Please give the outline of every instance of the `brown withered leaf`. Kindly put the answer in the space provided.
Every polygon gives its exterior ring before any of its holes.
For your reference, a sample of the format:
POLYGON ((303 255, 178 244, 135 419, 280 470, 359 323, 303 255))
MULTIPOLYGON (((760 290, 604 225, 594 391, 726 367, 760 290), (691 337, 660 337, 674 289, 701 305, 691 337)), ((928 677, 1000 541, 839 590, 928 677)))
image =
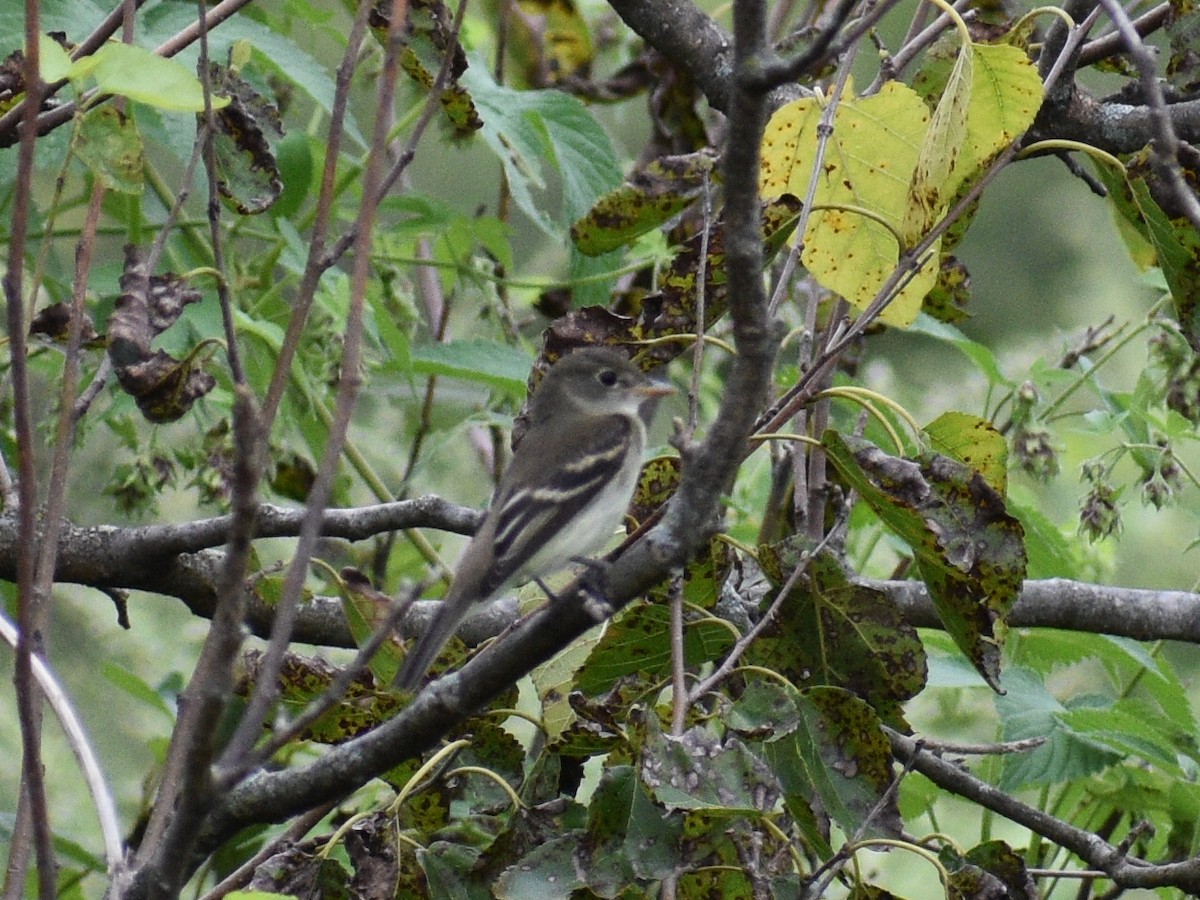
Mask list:
MULTIPOLYGON (((623 316, 601 307, 583 307, 555 320, 543 333, 543 349, 534 373, 535 382, 550 362, 579 347, 594 345, 628 345, 632 354, 638 343, 672 335, 695 334, 702 234, 696 234, 687 240, 660 280, 661 290, 643 298, 635 316, 623 316)), ((711 327, 728 309, 728 293, 725 276, 723 230, 717 222, 709 232, 704 270, 705 286, 705 327, 711 327)), ((775 254, 795 226, 801 202, 790 195, 785 195, 763 207, 764 253, 769 258, 775 254)), ((648 370, 670 361, 689 345, 681 340, 645 347, 639 354, 638 364, 648 370)))
POLYGON ((24 54, 20 49, 11 53, 0 62, 0 102, 7 102, 11 100, 17 95, 24 92, 24 54))
POLYGON ((174 421, 182 417, 197 399, 215 388, 216 379, 201 368, 203 353, 195 350, 180 362, 162 350, 152 350, 153 339, 176 322, 187 305, 200 300, 202 296, 176 275, 149 276, 139 249, 134 245, 126 245, 125 270, 120 278, 121 292, 109 322, 108 353, 121 387, 135 399, 139 408, 149 421, 158 423, 174 421))
MULTIPOLYGON (((38 312, 31 321, 29 331, 30 335, 42 335, 55 342, 64 343, 68 340, 71 317, 71 304, 59 302, 51 305, 38 312)), ((103 339, 95 330, 91 317, 85 311, 83 318, 81 338, 84 346, 95 346, 102 345, 103 339)))

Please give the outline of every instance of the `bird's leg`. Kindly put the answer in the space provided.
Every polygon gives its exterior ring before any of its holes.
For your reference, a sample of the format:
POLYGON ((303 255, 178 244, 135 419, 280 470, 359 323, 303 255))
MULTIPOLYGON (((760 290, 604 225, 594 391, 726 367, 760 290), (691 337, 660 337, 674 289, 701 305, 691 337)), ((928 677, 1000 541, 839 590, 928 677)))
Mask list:
MULTIPOLYGON (((609 564, 601 559, 578 557, 572 557, 571 562, 582 565, 586 570, 580 579, 580 589, 585 596, 584 608, 593 620, 598 623, 603 622, 613 614, 614 610, 607 598, 607 579, 609 564)), ((551 603, 561 602, 559 595, 550 589, 540 577, 532 579, 547 596, 551 603)))
POLYGON ((548 598, 552 604, 559 602, 559 596, 553 591, 549 587, 542 578, 536 576, 533 580, 548 598))
POLYGON ((595 622, 600 623, 611 617, 614 611, 612 604, 608 599, 608 583, 609 563, 601 559, 573 557, 571 561, 582 565, 586 569, 580 580, 580 588, 586 596, 584 609, 595 622))

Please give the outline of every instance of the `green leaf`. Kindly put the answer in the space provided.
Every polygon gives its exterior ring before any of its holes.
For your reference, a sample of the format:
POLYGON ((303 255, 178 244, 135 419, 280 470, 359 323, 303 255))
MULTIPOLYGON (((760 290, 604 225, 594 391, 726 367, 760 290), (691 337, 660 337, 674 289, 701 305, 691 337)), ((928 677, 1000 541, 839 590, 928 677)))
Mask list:
POLYGON ((1006 494, 1008 449, 1006 439, 990 421, 967 413, 951 411, 943 414, 921 430, 929 437, 932 449, 961 462, 980 473, 994 490, 1001 495, 1006 494))
MULTIPOLYGON (((564 833, 563 822, 547 833, 524 836, 524 844, 538 844, 504 872, 493 888, 495 897, 525 899, 532 897, 559 898, 583 887, 602 897, 627 896, 621 890, 678 871, 681 817, 669 815, 649 797, 630 765, 606 767, 588 805, 586 830, 564 833)), ((535 818, 546 813, 534 809, 520 818, 535 818)), ((508 843, 521 844, 510 837, 508 843)))
POLYGON ((481 383, 516 397, 523 397, 532 361, 525 353, 508 345, 486 340, 467 340, 411 346, 411 366, 413 372, 424 375, 441 375, 481 383))
POLYGON ((140 196, 143 190, 143 175, 144 163, 142 139, 134 120, 127 117, 111 106, 105 105, 88 110, 80 119, 72 138, 72 150, 104 187, 123 193, 140 196))
POLYGON ((1129 160, 1124 174, 1115 172, 1105 164, 1097 163, 1095 167, 1118 214, 1124 217, 1153 247, 1157 262, 1169 287, 1181 328, 1193 350, 1200 350, 1200 237, 1185 215, 1168 215, 1156 201, 1148 184, 1154 180, 1152 159, 1149 150, 1143 150, 1129 160))
MULTIPOLYGON (((338 744, 372 729, 396 712, 399 702, 394 696, 377 692, 367 674, 355 680, 340 701, 309 725, 301 739, 330 744, 338 744)), ((319 657, 304 657, 294 654, 288 656, 279 675, 279 703, 288 716, 296 717, 331 687, 337 671, 331 663, 319 657)), ((259 677, 261 654, 251 653, 246 657, 244 680, 238 687, 247 692, 259 677)))
MULTIPOLYGON (((318 46, 314 33, 338 40, 344 40, 344 34, 338 34, 328 10, 314 10, 306 3, 288 2, 289 14, 306 23, 302 39, 295 40, 272 30, 262 23, 243 15, 233 16, 209 33, 209 59, 223 59, 235 42, 246 41, 254 48, 252 59, 255 66, 267 69, 301 90, 327 115, 332 112, 335 90, 334 80, 329 67, 315 59, 305 48, 318 46)), ((148 43, 160 43, 195 21, 195 10, 172 3, 161 3, 144 13, 145 39, 148 43)), ((352 111, 347 111, 346 133, 361 147, 365 148, 366 143, 357 125, 352 111)), ((181 56, 190 60, 195 58, 186 51, 181 56)))
POLYGON ((623 826, 623 851, 638 878, 658 880, 680 870, 679 842, 681 836, 682 824, 679 817, 668 815, 663 808, 654 803, 641 782, 637 781, 634 786, 633 797, 628 819, 623 826))
MULTIPOLYGON (((374 589, 367 578, 355 569, 343 569, 341 579, 336 582, 343 612, 355 641, 360 646, 366 642, 387 616, 392 600, 374 589)), ((397 639, 393 637, 385 642, 370 661, 370 669, 379 684, 388 686, 394 680, 404 656, 397 646, 397 639)))
POLYGON ((1027 578, 1034 579, 1061 577, 1066 578, 1080 578, 1083 568, 1078 557, 1077 546, 1049 518, 1030 503, 1021 502, 1025 498, 1022 491, 1022 499, 1007 498, 1007 508, 1021 523, 1026 536, 1025 544, 1028 556, 1027 578))
POLYGON ((972 94, 974 46, 968 43, 961 47, 941 97, 934 111, 917 158, 909 191, 909 201, 901 232, 907 245, 915 244, 941 215, 946 204, 962 179, 960 158, 966 138, 969 106, 972 94))
POLYGON ((995 155, 1022 135, 1034 121, 1043 99, 1043 85, 1037 69, 1024 48, 1007 43, 995 44, 974 43, 971 99, 964 149, 969 163, 959 171, 964 179, 991 162, 995 155))
POLYGON ((1002 882, 1011 897, 1033 896, 1037 893, 1023 857, 1003 841, 993 840, 978 845, 970 849, 965 856, 967 862, 977 866, 1002 882))
POLYGON ((640 236, 664 224, 701 196, 706 184, 719 178, 715 168, 715 159, 711 152, 699 152, 691 154, 658 158, 632 174, 624 184, 601 197, 586 215, 571 226, 571 238, 582 252, 590 256, 602 254, 630 244, 640 236))
MULTIPOLYGON (((924 687, 927 670, 924 650, 914 628, 905 623, 897 607, 885 594, 849 582, 835 559, 824 553, 807 561, 805 576, 799 579, 776 619, 748 649, 747 661, 780 673, 800 687, 827 685, 847 689, 871 704, 884 719, 895 720, 900 714, 900 703, 915 696, 924 687)), ((759 548, 759 558, 765 572, 777 590, 788 579, 798 562, 796 549, 786 544, 759 548)))
POLYGON ((814 687, 794 695, 801 722, 800 727, 763 745, 763 754, 783 786, 789 810, 802 822, 801 805, 819 801, 820 808, 848 834, 855 834, 865 823, 867 835, 898 835, 901 826, 894 792, 889 793, 893 781, 891 747, 882 730, 882 723, 869 705, 849 692, 835 687, 814 687))
POLYGON ((283 185, 283 190, 279 198, 271 208, 271 215, 278 219, 286 219, 296 214, 308 196, 312 187, 312 177, 314 165, 313 144, 306 134, 294 133, 286 136, 280 141, 277 150, 277 161, 280 175, 283 185))
POLYGON ((588 78, 596 54, 587 21, 572 0, 518 0, 517 6, 521 13, 517 20, 525 26, 515 29, 510 41, 513 46, 511 50, 532 79, 544 80, 556 85, 573 78, 588 78))
POLYGON ((575 857, 582 835, 577 832, 565 834, 544 842, 522 857, 519 862, 505 869, 493 886, 493 896, 500 900, 556 900, 588 885, 577 869, 575 857))
POLYGON ((161 713, 170 722, 175 722, 175 714, 162 695, 136 674, 114 663, 104 662, 101 667, 101 673, 106 680, 147 707, 161 713))
POLYGON ((1059 715, 1059 720, 1074 732, 1100 745, 1111 749, 1127 760, 1131 757, 1137 757, 1175 777, 1186 777, 1185 771, 1179 764, 1179 752, 1188 736, 1178 732, 1172 734, 1147 715, 1145 705, 1138 702, 1120 702, 1115 705, 1102 708, 1084 708, 1068 710, 1059 715))
POLYGON ((283 129, 278 108, 231 68, 209 63, 210 86, 229 98, 229 103, 215 114, 214 141, 217 183, 220 193, 240 215, 251 215, 261 213, 273 205, 283 191, 283 184, 271 141, 282 139, 283 129))
POLYGON ((1012 386, 1013 382, 1004 375, 995 356, 990 348, 969 338, 953 325, 938 321, 930 316, 923 314, 909 327, 910 332, 920 333, 952 345, 966 356, 988 380, 989 384, 995 386, 1012 386))
MULTIPOLYGON (((203 87, 199 79, 176 61, 163 58, 149 50, 135 45, 111 42, 101 47, 94 55, 77 61, 69 76, 73 81, 93 75, 101 92, 123 96, 161 109, 196 112, 205 109, 203 87)), ((212 96, 213 109, 220 109, 229 103, 228 99, 212 96)))
POLYGON ((939 454, 925 453, 913 460, 890 457, 865 440, 828 431, 821 440, 837 470, 888 527, 910 545, 937 612, 948 632, 992 687, 999 691, 1000 650, 1006 629, 1006 618, 1022 587, 1027 565, 1021 524, 1006 511, 1003 499, 976 470, 939 454))
MULTIPOLYGON (((92 31, 108 14, 111 9, 93 0, 37 0, 38 23, 42 33, 62 32, 75 41, 92 31)), ((6 57, 11 53, 25 48, 25 4, 18 2, 0 3, 0 58, 6 57)))
MULTIPOLYGON (((583 853, 577 853, 576 858, 585 864, 588 884, 605 896, 610 896, 634 880, 633 868, 624 850, 635 796, 645 790, 639 786, 636 773, 631 766, 618 766, 605 770, 589 805, 586 833, 580 844, 583 853)), ((654 815, 661 817, 663 812, 660 808, 654 815)))
POLYGON ((1001 719, 1002 737, 1005 741, 1046 738, 1042 745, 1030 751, 1005 756, 999 785, 1002 790, 1011 791, 1027 786, 1058 784, 1093 774, 1120 760, 1121 755, 1074 731, 1062 717, 1067 708, 1048 692, 1042 680, 1030 670, 1013 665, 1005 674, 1006 695, 994 698, 1001 719))
POLYGON ((744 690, 734 703, 725 721, 729 728, 748 738, 769 740, 791 732, 800 725, 800 716, 793 696, 795 692, 777 682, 753 680, 749 682, 744 690))
POLYGON ((68 77, 72 64, 69 54, 58 42, 44 33, 40 33, 38 43, 40 70, 41 77, 48 84, 53 84, 68 77))
POLYGON ((608 137, 584 105, 575 98, 558 91, 519 91, 494 83, 484 65, 472 65, 462 77, 485 120, 481 135, 502 162, 515 203, 530 219, 552 237, 559 240, 566 225, 583 216, 599 196, 617 186, 621 178, 620 168, 608 137), (561 209, 550 213, 535 200, 535 193, 549 187, 552 170, 560 176, 562 193, 561 209))
MULTIPOLYGON (((454 14, 442 0, 414 0, 407 5, 407 20, 401 31, 402 44, 398 60, 401 67, 422 89, 429 90, 445 61, 448 81, 439 98, 454 138, 467 137, 482 126, 482 122, 469 94, 457 80, 468 67, 466 55, 453 26, 454 14)), ((371 17, 372 31, 386 47, 390 14, 388 4, 376 2, 371 17)))
MULTIPOLYGON (((671 670, 671 651, 669 639, 670 609, 665 604, 643 603, 625 609, 608 624, 602 637, 590 654, 576 682, 576 688, 593 697, 607 690, 622 676, 639 673, 653 680, 667 676, 671 670)), ((687 623, 684 632, 685 665, 696 666, 719 658, 733 645, 734 637, 728 625, 716 619, 702 619, 687 623)))
POLYGON ((721 816, 754 815, 771 810, 779 789, 772 770, 738 738, 728 735, 722 740, 710 726, 696 726, 679 735, 667 735, 659 729, 656 717, 650 716, 640 762, 640 778, 656 800, 670 810, 705 810, 721 816))

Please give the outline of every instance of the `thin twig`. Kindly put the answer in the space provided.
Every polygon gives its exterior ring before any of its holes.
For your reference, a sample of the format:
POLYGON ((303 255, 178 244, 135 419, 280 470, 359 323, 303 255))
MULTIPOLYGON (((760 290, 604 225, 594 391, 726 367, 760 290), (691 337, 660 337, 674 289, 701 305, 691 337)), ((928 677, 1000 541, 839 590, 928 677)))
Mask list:
POLYGON ((671 734, 680 737, 685 731, 687 712, 690 702, 686 684, 686 677, 683 610, 684 604, 683 592, 684 574, 682 570, 672 577, 668 591, 670 615, 670 631, 672 674, 672 711, 671 734))
MULTIPOLYGON (((36 656, 33 661, 33 673, 61 726, 69 746, 79 765, 96 810, 105 850, 105 858, 110 876, 115 876, 122 864, 123 854, 123 842, 115 804, 99 762, 80 719, 76 713, 66 692, 44 661, 36 656)), ((14 648, 20 639, 16 627, 0 612, 0 638, 14 648)), ((119 900, 119 894, 109 894, 115 900, 119 900)))
MULTIPOLYGON (((6 304, 13 401, 13 419, 18 451, 18 525, 20 541, 17 560, 17 579, 20 638, 17 645, 14 676, 22 742, 21 784, 27 818, 18 817, 11 859, 19 856, 24 828, 31 828, 37 862, 39 895, 44 900, 52 900, 56 892, 56 869, 41 753, 41 696, 33 675, 33 658, 41 649, 40 613, 35 581, 38 548, 36 506, 37 500, 36 465, 27 351, 27 330, 23 279, 28 223, 31 210, 34 171, 35 119, 45 90, 40 74, 38 2, 25 0, 25 55, 23 76, 26 88, 26 101, 19 144, 8 255, 3 281, 6 304)), ((24 866, 15 872, 10 865, 5 895, 19 896, 24 887, 24 866)))
POLYGON ((260 866, 269 859, 299 840, 313 828, 336 807, 337 803, 325 803, 298 816, 284 832, 264 845, 258 852, 227 876, 211 890, 202 896, 199 900, 221 900, 229 894, 246 886, 251 880, 260 866))

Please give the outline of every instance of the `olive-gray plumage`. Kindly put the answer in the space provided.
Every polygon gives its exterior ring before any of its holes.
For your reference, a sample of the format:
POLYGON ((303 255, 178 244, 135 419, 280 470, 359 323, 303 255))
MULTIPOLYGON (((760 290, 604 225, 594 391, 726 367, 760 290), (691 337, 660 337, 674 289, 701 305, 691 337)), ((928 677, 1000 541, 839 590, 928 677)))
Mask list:
POLYGON ((658 399, 673 389, 646 376, 616 350, 590 347, 568 355, 551 368, 533 394, 529 405, 528 429, 500 481, 483 523, 461 557, 450 589, 428 627, 407 656, 395 684, 405 689, 414 689, 448 639, 471 610, 512 585, 545 576, 601 549, 621 523, 636 485, 648 426, 658 399))

